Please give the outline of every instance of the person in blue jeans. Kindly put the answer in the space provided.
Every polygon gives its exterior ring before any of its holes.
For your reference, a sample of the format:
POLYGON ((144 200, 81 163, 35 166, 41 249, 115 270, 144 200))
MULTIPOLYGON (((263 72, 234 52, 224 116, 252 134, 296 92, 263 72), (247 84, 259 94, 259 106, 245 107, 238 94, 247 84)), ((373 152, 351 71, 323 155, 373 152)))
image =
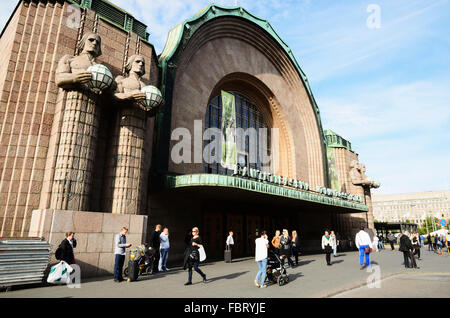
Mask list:
POLYGON ((160 271, 168 271, 168 269, 166 266, 169 250, 170 246, 169 241, 169 232, 167 227, 163 229, 163 233, 160 234, 160 257, 158 269, 160 271))
POLYGON ((378 236, 378 248, 381 249, 379 250, 384 249, 383 239, 383 235, 380 233, 378 236))
POLYGON ((266 288, 265 282, 266 276, 268 257, 268 252, 269 244, 267 235, 266 231, 262 231, 260 238, 255 240, 255 260, 258 264, 259 271, 256 276, 254 283, 256 287, 262 288, 266 288))
POLYGON ((368 233, 364 231, 364 226, 361 226, 361 230, 357 233, 355 239, 355 243, 357 247, 360 252, 360 260, 361 270, 365 268, 366 267, 370 266, 370 253, 366 253, 365 249, 367 248, 371 248, 372 242, 368 233), (364 257, 365 259, 365 266, 364 263, 364 257))
POLYGON ((126 235, 128 232, 128 228, 124 227, 123 227, 120 233, 116 234, 114 241, 115 243, 115 254, 114 277, 114 282, 120 282, 124 280, 122 275, 124 262, 125 260, 125 249, 131 247, 131 244, 127 244, 126 241, 126 235))
POLYGON ((201 238, 199 235, 199 230, 196 226, 192 230, 192 234, 193 236, 191 240, 190 245, 185 251, 184 264, 183 268, 188 270, 188 281, 183 285, 187 286, 192 285, 192 267, 202 278, 204 283, 207 283, 206 273, 205 275, 199 268, 200 259, 199 254, 199 248, 203 247, 201 238))

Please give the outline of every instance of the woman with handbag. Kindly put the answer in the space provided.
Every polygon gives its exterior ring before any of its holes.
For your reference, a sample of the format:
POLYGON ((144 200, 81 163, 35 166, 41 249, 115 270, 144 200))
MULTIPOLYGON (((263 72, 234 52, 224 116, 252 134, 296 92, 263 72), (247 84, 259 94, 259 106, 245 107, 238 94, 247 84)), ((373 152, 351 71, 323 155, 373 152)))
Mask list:
POLYGON ((287 229, 283 229, 283 233, 280 237, 279 243, 281 260, 283 267, 286 259, 288 260, 288 262, 289 266, 293 267, 294 265, 290 257, 291 253, 291 245, 292 243, 287 229))
POLYGON ((365 268, 366 267, 370 266, 370 254, 372 250, 371 246, 372 242, 368 233, 364 231, 365 227, 361 225, 360 231, 356 234, 355 238, 355 242, 356 246, 360 252, 360 268, 361 270, 365 268), (364 256, 365 258, 365 266, 364 263, 364 256))
POLYGON ((203 278, 203 282, 206 283, 207 281, 206 276, 199 268, 200 258, 200 254, 199 249, 203 248, 201 237, 199 235, 199 230, 196 226, 192 230, 192 234, 193 236, 190 243, 190 246, 186 249, 185 254, 184 265, 183 267, 184 269, 188 268, 188 282, 184 286, 192 285, 192 268, 203 278))
POLYGON ((331 254, 333 250, 332 249, 331 236, 330 236, 328 231, 325 231, 325 233, 322 237, 322 250, 324 250, 326 254, 326 258, 327 266, 331 266, 331 254))

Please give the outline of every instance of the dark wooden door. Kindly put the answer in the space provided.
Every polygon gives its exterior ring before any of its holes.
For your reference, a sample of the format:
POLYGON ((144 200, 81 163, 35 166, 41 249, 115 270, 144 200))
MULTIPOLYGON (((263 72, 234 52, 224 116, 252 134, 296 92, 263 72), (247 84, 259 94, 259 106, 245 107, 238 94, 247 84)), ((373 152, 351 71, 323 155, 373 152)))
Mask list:
POLYGON ((202 238, 207 256, 208 260, 209 259, 223 258, 223 254, 225 243, 224 231, 223 220, 223 214, 218 212, 213 212, 209 211, 204 213, 203 218, 204 223, 203 229, 204 230, 200 229, 200 235, 202 238))
POLYGON ((263 222, 262 221, 262 217, 258 216, 249 215, 247 216, 246 217, 246 223, 247 229, 246 227, 247 242, 246 249, 247 247, 246 254, 249 255, 254 255, 255 251, 255 239, 259 237, 262 230, 263 230, 262 226, 263 222))

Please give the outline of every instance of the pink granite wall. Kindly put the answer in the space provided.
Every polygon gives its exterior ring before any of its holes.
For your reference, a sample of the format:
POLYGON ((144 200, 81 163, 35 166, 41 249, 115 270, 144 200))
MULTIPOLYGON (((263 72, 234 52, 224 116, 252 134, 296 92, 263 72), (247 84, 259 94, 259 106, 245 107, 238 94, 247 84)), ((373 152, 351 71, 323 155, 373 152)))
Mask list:
MULTIPOLYGON (((76 232, 75 237, 77 241, 77 247, 74 249, 76 262, 81 268, 81 272, 82 278, 113 274, 114 262, 114 235, 120 232, 121 228, 125 225, 129 230, 127 237, 127 242, 135 246, 139 245, 145 242, 148 216, 138 215, 122 215, 107 213, 53 210, 34 210, 32 213, 29 237, 42 237, 51 244, 53 245, 51 263, 57 263, 54 253, 61 242, 65 237, 65 232, 76 232)), ((125 264, 129 261, 127 257, 125 264)))

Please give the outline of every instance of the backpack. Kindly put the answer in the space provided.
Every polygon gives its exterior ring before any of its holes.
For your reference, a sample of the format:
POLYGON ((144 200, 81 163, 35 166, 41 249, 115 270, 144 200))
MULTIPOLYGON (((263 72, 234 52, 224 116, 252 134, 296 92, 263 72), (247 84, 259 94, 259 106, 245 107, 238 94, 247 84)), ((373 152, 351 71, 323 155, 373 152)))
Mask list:
POLYGON ((62 260, 63 256, 63 250, 61 246, 62 245, 60 245, 55 252, 55 258, 58 260, 62 260))

